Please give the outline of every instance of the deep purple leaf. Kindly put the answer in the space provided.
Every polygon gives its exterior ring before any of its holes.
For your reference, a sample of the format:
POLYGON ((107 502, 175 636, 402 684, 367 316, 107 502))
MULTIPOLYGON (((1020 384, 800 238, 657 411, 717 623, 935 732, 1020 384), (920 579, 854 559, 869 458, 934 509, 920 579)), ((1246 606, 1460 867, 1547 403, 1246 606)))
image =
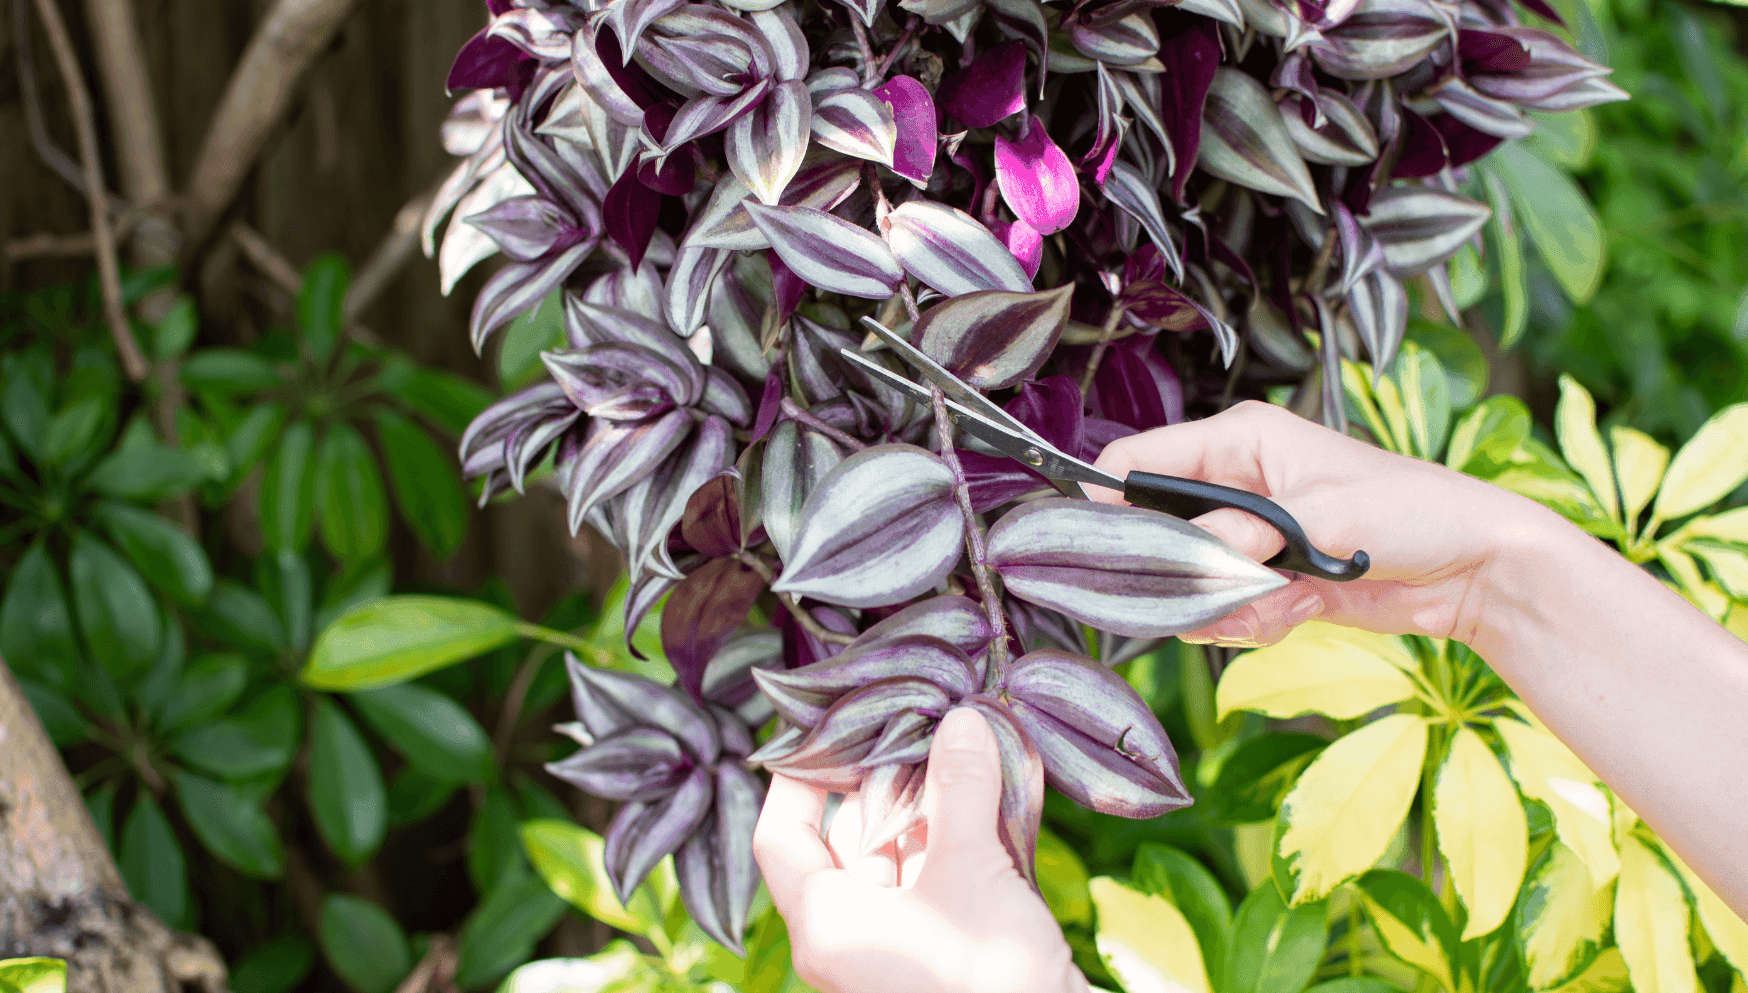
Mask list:
POLYGON ((693 549, 704 555, 715 558, 731 556, 741 549, 743 538, 740 499, 740 479, 737 472, 725 471, 698 488, 688 500, 680 526, 684 540, 693 549))
POLYGON ((1184 187, 1198 159, 1206 97, 1220 62, 1221 50, 1213 22, 1197 19, 1195 23, 1161 44, 1158 57, 1165 66, 1160 116, 1171 137, 1171 146, 1175 154, 1175 166, 1171 178, 1172 197, 1180 203, 1184 202, 1184 187))
POLYGON ((702 704, 704 670, 709 661, 742 623, 765 586, 763 579, 749 565, 732 558, 716 558, 686 578, 670 595, 662 616, 661 632, 664 651, 678 678, 678 685, 702 704))
POLYGON ((896 136, 890 168, 920 188, 926 187, 933 170, 939 139, 936 123, 937 116, 933 98, 923 85, 911 77, 899 75, 871 91, 891 109, 896 128, 896 136))
POLYGON ((942 110, 967 126, 977 128, 990 127, 1025 108, 1026 42, 1014 39, 981 52, 969 65, 942 78, 937 92, 938 102, 942 110))
POLYGON ((640 181, 635 172, 628 171, 617 180, 602 203, 603 222, 607 234, 629 255, 633 269, 639 265, 655 230, 662 195, 640 181))

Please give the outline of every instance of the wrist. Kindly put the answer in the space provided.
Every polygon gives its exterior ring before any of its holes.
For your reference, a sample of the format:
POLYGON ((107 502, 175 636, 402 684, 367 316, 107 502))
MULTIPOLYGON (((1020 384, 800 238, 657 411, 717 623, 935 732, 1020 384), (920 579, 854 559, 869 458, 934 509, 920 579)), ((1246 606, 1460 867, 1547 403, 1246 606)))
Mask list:
POLYGON ((1525 497, 1501 492, 1505 499, 1492 515, 1484 559, 1477 573, 1474 616, 1459 639, 1486 658, 1496 657, 1498 649, 1559 616, 1579 581, 1595 579, 1615 564, 1627 564, 1593 537, 1552 510, 1525 497))

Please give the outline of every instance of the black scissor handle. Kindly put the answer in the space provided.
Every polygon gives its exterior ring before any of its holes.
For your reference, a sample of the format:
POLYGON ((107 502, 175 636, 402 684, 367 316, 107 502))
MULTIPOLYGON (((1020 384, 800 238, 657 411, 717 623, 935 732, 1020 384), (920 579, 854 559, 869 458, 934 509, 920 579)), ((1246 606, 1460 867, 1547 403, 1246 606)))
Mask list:
POLYGON ((1285 539, 1287 547, 1264 564, 1270 567, 1336 581, 1351 581, 1364 575, 1369 568, 1369 555, 1357 550, 1348 560, 1332 556, 1314 547, 1297 521, 1281 506, 1262 496, 1241 489, 1195 480, 1137 471, 1128 474, 1123 494, 1129 503, 1188 519, 1221 508, 1236 508, 1261 518, 1279 531, 1285 539))

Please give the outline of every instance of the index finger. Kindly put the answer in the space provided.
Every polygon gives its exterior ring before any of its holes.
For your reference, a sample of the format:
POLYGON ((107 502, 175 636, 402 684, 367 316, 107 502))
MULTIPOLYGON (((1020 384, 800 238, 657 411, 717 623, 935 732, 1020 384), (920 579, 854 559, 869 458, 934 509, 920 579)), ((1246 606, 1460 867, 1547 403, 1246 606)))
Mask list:
POLYGON ((827 797, 826 791, 780 774, 774 774, 753 837, 754 854, 778 911, 787 920, 798 907, 807 878, 815 872, 834 869, 836 864, 819 832, 827 797))

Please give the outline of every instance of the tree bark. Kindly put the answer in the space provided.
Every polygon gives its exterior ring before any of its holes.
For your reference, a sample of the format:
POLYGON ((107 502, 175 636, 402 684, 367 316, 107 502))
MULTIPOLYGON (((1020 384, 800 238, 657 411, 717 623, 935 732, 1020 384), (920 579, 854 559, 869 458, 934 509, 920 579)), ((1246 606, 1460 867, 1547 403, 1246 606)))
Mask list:
POLYGON ((224 965, 212 946, 202 938, 175 933, 130 897, 113 860, 66 769, 4 660, 0 660, 0 957, 48 956, 68 961, 68 988, 83 993, 185 993, 189 988, 214 993, 228 988, 224 965))

